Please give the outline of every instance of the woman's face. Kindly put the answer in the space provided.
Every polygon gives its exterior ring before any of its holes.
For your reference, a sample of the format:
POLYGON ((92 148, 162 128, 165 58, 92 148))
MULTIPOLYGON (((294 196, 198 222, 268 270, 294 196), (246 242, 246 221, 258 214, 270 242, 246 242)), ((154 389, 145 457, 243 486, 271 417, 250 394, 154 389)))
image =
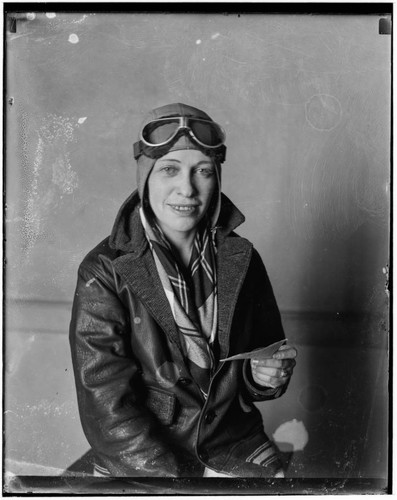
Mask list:
POLYGON ((176 150, 168 153, 156 161, 150 174, 148 181, 149 203, 161 228, 170 241, 190 236, 195 233, 197 225, 206 213, 217 185, 217 177, 215 167, 211 158, 198 150, 176 150))

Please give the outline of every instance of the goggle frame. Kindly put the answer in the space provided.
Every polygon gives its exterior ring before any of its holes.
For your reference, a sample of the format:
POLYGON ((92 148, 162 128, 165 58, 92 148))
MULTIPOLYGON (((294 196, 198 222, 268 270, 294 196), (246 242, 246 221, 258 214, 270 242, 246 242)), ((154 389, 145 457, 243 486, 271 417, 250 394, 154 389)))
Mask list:
POLYGON ((225 144, 226 136, 224 129, 217 123, 211 120, 193 117, 183 116, 174 116, 172 117, 167 117, 155 119, 145 124, 140 133, 140 141, 148 147, 162 147, 172 142, 181 130, 187 130, 190 136, 202 147, 208 149, 215 149, 220 147, 225 144), (145 139, 143 135, 145 128, 151 124, 166 121, 171 121, 175 120, 179 125, 171 136, 167 140, 160 143, 151 143, 145 139), (204 143, 198 139, 187 122, 192 121, 207 123, 215 126, 215 130, 218 128, 222 135, 222 141, 214 145, 209 145, 204 143))

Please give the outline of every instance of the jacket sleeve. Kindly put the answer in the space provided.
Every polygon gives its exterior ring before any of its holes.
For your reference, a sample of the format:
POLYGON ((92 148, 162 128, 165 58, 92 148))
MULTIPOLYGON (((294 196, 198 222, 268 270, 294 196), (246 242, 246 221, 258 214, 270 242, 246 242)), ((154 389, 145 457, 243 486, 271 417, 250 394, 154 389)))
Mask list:
POLYGON ((130 342, 130 321, 124 306, 115 292, 112 280, 99 269, 85 267, 80 265, 70 327, 70 342, 80 415, 84 432, 95 453, 113 476, 159 476, 178 477, 178 465, 176 456, 170 444, 165 442, 160 433, 159 426, 153 416, 139 400, 139 367, 134 360, 130 342))
MULTIPOLYGON (((256 250, 254 249, 249 271, 250 277, 253 281, 253 295, 254 299, 253 310, 253 314, 252 349, 266 346, 285 338, 281 317, 267 272, 261 258, 256 250)), ((256 401, 261 401, 278 398, 286 391, 288 384, 282 386, 274 389, 261 386, 255 383, 252 377, 250 362, 246 359, 243 364, 243 377, 246 389, 250 397, 256 401)))

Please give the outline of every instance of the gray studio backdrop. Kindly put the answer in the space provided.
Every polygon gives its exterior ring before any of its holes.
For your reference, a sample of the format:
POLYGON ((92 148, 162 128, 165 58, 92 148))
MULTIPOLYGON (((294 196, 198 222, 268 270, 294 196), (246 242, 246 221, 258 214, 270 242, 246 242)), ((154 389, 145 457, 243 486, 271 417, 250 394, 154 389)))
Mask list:
POLYGON ((223 172, 223 190, 247 216, 239 234, 253 240, 267 267, 283 317, 287 337, 299 350, 298 364, 287 394, 277 401, 259 404, 267 431, 276 440, 286 460, 288 477, 386 477, 388 432, 388 289, 390 178, 391 36, 379 33, 380 15, 323 15, 109 14, 92 13, 20 13, 8 17, 6 37, 6 201, 5 442, 6 474, 59 475, 90 449, 80 427, 68 341, 68 327, 78 265, 86 253, 109 233, 119 206, 135 187, 135 167, 131 149, 147 109, 178 100, 204 109, 226 129, 228 150, 223 172))

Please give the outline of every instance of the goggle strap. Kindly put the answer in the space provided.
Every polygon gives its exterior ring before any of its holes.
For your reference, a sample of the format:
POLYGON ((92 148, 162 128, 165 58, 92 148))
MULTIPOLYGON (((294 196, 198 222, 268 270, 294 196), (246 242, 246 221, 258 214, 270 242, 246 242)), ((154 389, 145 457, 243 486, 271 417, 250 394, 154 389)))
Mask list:
MULTIPOLYGON (((165 154, 169 150, 168 145, 170 144, 160 147, 146 146, 140 141, 138 141, 133 144, 134 158, 137 160, 142 154, 146 154, 148 156, 152 158, 156 158, 160 157, 165 154), (156 150, 157 154, 153 154, 156 150)), ((215 156, 221 164, 224 162, 226 157, 226 146, 223 144, 218 147, 210 150, 203 147, 199 147, 207 152, 209 156, 215 156)))
POLYGON ((142 145, 141 141, 137 141, 139 142, 135 142, 133 145, 134 158, 137 159, 141 155, 143 151, 142 150, 142 145))

